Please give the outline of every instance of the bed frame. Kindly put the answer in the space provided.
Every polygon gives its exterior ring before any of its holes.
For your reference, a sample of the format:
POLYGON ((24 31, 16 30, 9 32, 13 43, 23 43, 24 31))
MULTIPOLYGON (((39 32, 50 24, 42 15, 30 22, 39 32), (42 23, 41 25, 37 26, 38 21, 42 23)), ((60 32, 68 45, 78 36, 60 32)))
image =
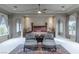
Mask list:
POLYGON ((31 23, 32 27, 32 32, 47 32, 47 23, 44 24, 46 25, 36 26, 33 24, 35 23, 31 23))

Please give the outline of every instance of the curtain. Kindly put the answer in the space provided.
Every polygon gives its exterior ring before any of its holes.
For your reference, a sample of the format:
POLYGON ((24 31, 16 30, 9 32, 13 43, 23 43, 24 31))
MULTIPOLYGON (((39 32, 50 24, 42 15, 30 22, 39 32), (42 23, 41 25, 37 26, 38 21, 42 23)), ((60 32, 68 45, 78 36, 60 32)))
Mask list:
POLYGON ((2 21, 2 17, 0 15, 0 25, 2 21))

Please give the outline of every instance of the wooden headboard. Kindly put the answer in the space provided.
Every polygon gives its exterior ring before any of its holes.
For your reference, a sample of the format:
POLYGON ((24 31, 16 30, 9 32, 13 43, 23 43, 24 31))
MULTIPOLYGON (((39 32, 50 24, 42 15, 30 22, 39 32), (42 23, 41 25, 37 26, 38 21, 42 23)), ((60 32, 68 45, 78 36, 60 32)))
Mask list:
POLYGON ((47 32, 47 23, 44 24, 46 25, 36 26, 32 23, 32 31, 35 32, 47 32))

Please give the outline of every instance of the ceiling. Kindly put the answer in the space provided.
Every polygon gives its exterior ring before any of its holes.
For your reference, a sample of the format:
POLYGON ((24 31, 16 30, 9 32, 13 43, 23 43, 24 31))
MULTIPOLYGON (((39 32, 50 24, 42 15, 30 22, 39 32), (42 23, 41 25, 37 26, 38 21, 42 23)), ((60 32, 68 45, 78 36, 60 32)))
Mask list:
MULTIPOLYGON (((38 10, 38 4, 0 4, 0 9, 2 9, 10 13, 35 13, 36 9, 38 10), (15 6, 16 10, 14 8, 15 6)), ((74 12, 76 8, 77 9, 79 10, 79 5, 77 4, 40 4, 40 9, 42 10, 43 9, 47 9, 47 12, 45 13, 67 13, 74 10, 74 12), (64 9, 63 7, 64 5, 64 9)))

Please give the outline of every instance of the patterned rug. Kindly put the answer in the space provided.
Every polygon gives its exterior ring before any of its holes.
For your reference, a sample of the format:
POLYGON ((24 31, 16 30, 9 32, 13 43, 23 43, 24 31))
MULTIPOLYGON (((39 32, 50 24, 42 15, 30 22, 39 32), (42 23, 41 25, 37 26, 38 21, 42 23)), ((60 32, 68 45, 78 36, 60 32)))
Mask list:
POLYGON ((49 50, 45 49, 37 49, 37 48, 33 50, 31 49, 26 48, 25 53, 23 50, 24 45, 20 45, 18 46, 14 49, 14 50, 9 53, 10 54, 70 54, 67 50, 60 45, 56 45, 57 48, 56 53, 54 50, 53 52, 49 50))

